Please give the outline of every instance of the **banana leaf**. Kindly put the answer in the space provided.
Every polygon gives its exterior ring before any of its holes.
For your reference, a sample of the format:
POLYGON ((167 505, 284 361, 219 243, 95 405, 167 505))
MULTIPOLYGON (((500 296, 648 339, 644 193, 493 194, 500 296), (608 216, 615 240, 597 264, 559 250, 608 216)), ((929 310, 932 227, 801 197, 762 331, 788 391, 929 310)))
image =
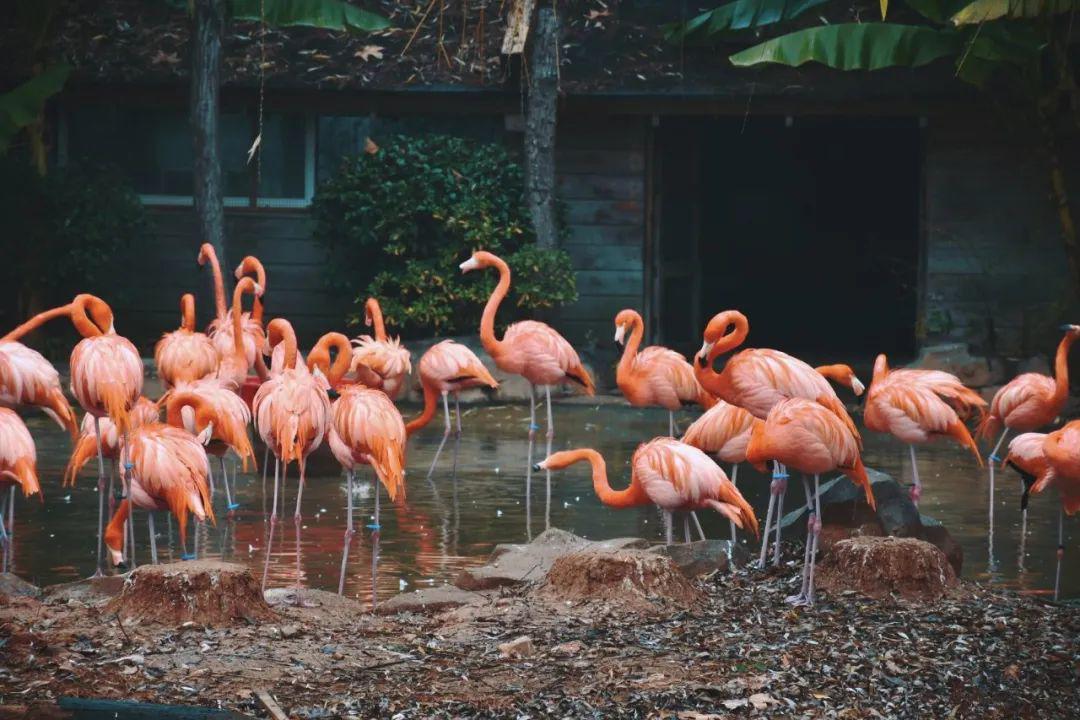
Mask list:
POLYGON ((952 23, 956 26, 981 23, 1002 18, 1015 19, 1030 19, 1070 12, 1080 4, 1077 0, 975 0, 951 16, 952 23))
POLYGON ((677 42, 692 37, 705 38, 725 32, 755 28, 793 19, 809 9, 824 4, 830 0, 736 0, 700 14, 684 23, 675 23, 665 26, 664 30, 666 39, 671 42, 677 42))
MULTIPOLYGON (((264 18, 267 24, 280 27, 291 26, 304 26, 334 30, 344 30, 364 32, 372 32, 389 28, 391 24, 387 19, 375 13, 362 9, 343 0, 263 0, 264 18)), ((230 7, 234 18, 246 20, 260 20, 260 0, 231 0, 230 7)))
POLYGON ((918 67, 944 57, 957 54, 962 47, 962 37, 955 32, 924 27, 885 23, 848 23, 812 28, 794 32, 756 45, 729 56, 730 61, 737 66, 749 66, 765 63, 777 63, 795 67, 811 62, 817 62, 838 70, 875 70, 890 67, 918 67))
POLYGON ((16 134, 39 116, 47 100, 61 90, 71 71, 70 66, 60 63, 49 67, 33 78, 0 96, 0 153, 4 152, 16 134))

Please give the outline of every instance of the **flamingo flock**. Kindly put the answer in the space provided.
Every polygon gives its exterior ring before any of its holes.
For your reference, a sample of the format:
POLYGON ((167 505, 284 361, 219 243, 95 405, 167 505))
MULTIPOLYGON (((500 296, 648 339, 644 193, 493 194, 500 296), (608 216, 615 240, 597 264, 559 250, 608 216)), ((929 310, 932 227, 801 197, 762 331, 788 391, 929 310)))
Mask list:
MULTIPOLYGON (((64 482, 74 483, 81 468, 97 458, 98 523, 96 575, 135 564, 135 510, 147 513, 151 562, 158 562, 154 514, 165 511, 177 519, 184 557, 198 556, 186 554, 188 522, 215 523, 212 500, 220 484, 228 517, 238 509, 235 472, 231 484, 226 457, 234 455, 245 470, 258 468, 251 432, 264 444, 264 484, 271 454, 275 466, 262 578, 266 586, 273 542, 291 465, 296 465, 295 539, 295 601, 300 603, 303 502, 309 457, 325 443, 346 476, 346 516, 338 590, 343 593, 354 528, 353 485, 364 465, 376 478, 372 536, 372 605, 375 599, 381 487, 395 506, 406 502, 407 441, 443 410, 443 434, 427 474, 430 479, 449 437, 462 434, 459 392, 473 388, 498 388, 498 380, 473 351, 449 338, 433 344, 419 360, 418 373, 424 401, 420 415, 406 422, 393 402, 410 382, 411 352, 387 332, 378 300, 365 302, 365 321, 373 333, 352 340, 337 331, 324 334, 304 356, 290 321, 279 316, 264 323, 268 273, 256 256, 246 256, 235 270, 231 306, 214 246, 202 245, 197 264, 209 267, 215 314, 204 333, 196 328, 194 295, 180 296, 180 327, 163 335, 154 348, 154 362, 164 393, 157 400, 143 396, 144 366, 136 347, 116 331, 112 309, 103 299, 85 294, 30 319, 0 339, 0 491, 0 557, 5 571, 10 568, 16 490, 40 496, 34 440, 13 408, 37 406, 73 436, 73 447, 64 482), (85 413, 80 424, 55 370, 43 356, 19 342, 29 331, 66 316, 82 338, 72 350, 70 392, 85 413), (119 477, 119 504, 113 495, 119 477)), ((665 541, 672 543, 674 514, 682 512, 683 540, 691 541, 691 519, 705 538, 696 512, 713 511, 728 521, 734 543, 739 529, 761 538, 760 565, 780 563, 781 528, 790 472, 801 473, 808 519, 800 591, 787 599, 798 607, 815 604, 815 567, 821 528, 820 475, 839 472, 863 489, 868 506, 875 507, 873 488, 862 460, 862 436, 831 382, 865 399, 864 427, 893 436, 909 446, 913 478, 911 500, 918 505, 922 494, 915 446, 944 437, 971 452, 980 467, 984 461, 967 423, 977 424, 977 437, 998 439, 989 456, 990 528, 992 534, 995 465, 1012 467, 1021 475, 1025 514, 1029 495, 1055 486, 1061 495, 1057 591, 1063 547, 1063 516, 1080 510, 1080 420, 1047 434, 1037 432, 1056 420, 1068 396, 1067 357, 1080 326, 1067 325, 1055 361, 1055 377, 1025 373, 1002 388, 989 404, 954 376, 940 370, 890 369, 885 355, 878 356, 868 389, 845 363, 814 367, 780 350, 742 347, 750 335, 749 319, 736 309, 717 313, 704 328, 702 347, 691 360, 664 346, 640 347, 646 330, 641 315, 630 307, 615 315, 615 340, 625 346, 616 369, 616 384, 631 406, 667 409, 668 433, 642 443, 632 456, 628 486, 613 489, 603 455, 586 446, 553 452, 552 387, 568 385, 592 396, 596 384, 572 345, 550 325, 528 319, 508 326, 500 339, 494 331, 498 309, 512 289, 509 264, 491 252, 477 251, 459 265, 463 273, 493 268, 499 279, 483 310, 479 332, 484 351, 502 373, 521 376, 531 387, 524 497, 531 503, 533 472, 545 472, 546 518, 550 523, 551 473, 587 462, 597 499, 610 508, 654 506, 663 512, 665 541), (736 484, 741 463, 772 469, 768 507, 762 524, 736 484), (538 394, 544 395, 546 456, 534 464, 538 394), (678 437, 674 412, 692 404, 705 411, 678 437), (1010 430, 1016 432, 1003 459, 997 456, 1010 430)))

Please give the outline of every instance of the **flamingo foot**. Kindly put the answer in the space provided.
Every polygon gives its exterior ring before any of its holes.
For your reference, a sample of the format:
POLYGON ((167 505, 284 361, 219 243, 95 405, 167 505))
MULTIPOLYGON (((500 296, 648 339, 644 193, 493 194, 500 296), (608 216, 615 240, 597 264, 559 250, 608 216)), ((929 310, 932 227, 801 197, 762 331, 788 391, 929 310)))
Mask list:
POLYGON ((196 556, 194 554, 185 552, 180 555, 180 560, 186 561, 195 560, 196 556))
POLYGON ((795 607, 799 607, 812 606, 813 602, 809 599, 805 593, 794 594, 796 595, 787 596, 784 602, 795 607))

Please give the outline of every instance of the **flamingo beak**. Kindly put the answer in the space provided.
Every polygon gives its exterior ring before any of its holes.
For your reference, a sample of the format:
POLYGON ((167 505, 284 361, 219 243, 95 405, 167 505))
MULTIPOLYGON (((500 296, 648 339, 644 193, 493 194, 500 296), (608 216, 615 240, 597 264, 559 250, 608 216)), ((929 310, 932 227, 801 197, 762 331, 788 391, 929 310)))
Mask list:
POLYGON ((470 257, 469 259, 461 263, 459 266, 463 274, 480 268, 480 264, 474 257, 470 257))
POLYGON ((121 551, 110 548, 109 551, 114 566, 123 569, 126 567, 123 559, 123 555, 121 551))
POLYGON ((614 336, 614 340, 616 343, 621 345, 623 343, 625 334, 625 325, 617 325, 614 336))
POLYGON ((861 396, 865 390, 865 385, 856 377, 852 377, 852 390, 856 396, 861 396))
POLYGON ((546 469, 546 460, 537 463, 533 465, 532 470, 536 472, 546 469))

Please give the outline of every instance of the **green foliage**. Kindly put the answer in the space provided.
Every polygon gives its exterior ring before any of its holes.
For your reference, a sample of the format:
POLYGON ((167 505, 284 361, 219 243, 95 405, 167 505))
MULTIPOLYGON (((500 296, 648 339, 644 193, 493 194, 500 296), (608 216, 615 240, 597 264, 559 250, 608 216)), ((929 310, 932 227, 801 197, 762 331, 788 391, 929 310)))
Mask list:
POLYGON ((12 140, 18 132, 35 121, 40 116, 46 101, 61 90, 72 68, 62 62, 48 67, 41 73, 11 90, 0 95, 0 154, 4 153, 12 140))
POLYGON ((1070 12, 1076 9, 1076 0, 975 0, 951 16, 951 20, 955 25, 978 24, 1003 18, 1018 19, 1033 19, 1070 12))
POLYGON ((363 9, 344 0, 230 0, 229 8, 234 18, 259 21, 261 17, 270 25, 279 27, 294 26, 305 26, 333 30, 345 30, 363 32, 372 32, 386 29, 392 26, 387 19, 375 13, 363 9))
MULTIPOLYGON (((523 200, 523 178, 520 166, 502 146, 440 135, 388 137, 378 152, 347 159, 332 178, 320 186, 313 201, 316 239, 326 248, 332 260, 328 265, 328 281, 335 292, 348 293, 360 304, 370 295, 379 298, 387 323, 409 334, 428 333, 446 334, 475 332, 483 306, 495 283, 494 273, 462 278, 457 266, 476 249, 485 249, 504 257, 513 272, 513 290, 500 315, 502 321, 576 300, 574 277, 568 256, 563 251, 538 249, 523 200)), ((349 319, 356 324, 359 314, 349 319)))
POLYGON ((664 27, 666 40, 674 42, 711 36, 728 31, 756 28, 792 19, 812 8, 828 2, 828 0, 736 0, 700 14, 684 23, 677 23, 664 27))
POLYGON ((77 292, 100 292, 107 289, 110 297, 116 297, 117 277, 114 264, 122 253, 147 237, 148 227, 143 207, 125 178, 113 170, 74 167, 54 169, 42 178, 23 159, 12 157, 0 160, 0 217, 4 218, 6 236, 12 239, 0 275, 8 287, 20 287, 23 305, 46 306, 68 301, 77 292))

